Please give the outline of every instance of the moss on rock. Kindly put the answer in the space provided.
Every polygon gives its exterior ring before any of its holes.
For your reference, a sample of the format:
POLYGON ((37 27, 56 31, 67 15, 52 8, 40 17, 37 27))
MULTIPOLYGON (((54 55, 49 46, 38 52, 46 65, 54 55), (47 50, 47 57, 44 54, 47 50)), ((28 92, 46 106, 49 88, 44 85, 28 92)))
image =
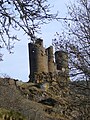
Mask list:
POLYGON ((0 120, 26 120, 24 116, 22 115, 21 114, 21 113, 13 111, 14 110, 9 110, 2 108, 0 108, 0 120))

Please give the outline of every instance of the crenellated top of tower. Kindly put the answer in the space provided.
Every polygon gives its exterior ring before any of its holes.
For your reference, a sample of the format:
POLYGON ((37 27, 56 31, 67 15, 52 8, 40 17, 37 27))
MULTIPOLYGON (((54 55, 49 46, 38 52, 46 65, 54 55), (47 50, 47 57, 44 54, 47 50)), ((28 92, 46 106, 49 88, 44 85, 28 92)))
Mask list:
POLYGON ((35 41, 35 44, 43 47, 43 40, 39 38, 35 41))

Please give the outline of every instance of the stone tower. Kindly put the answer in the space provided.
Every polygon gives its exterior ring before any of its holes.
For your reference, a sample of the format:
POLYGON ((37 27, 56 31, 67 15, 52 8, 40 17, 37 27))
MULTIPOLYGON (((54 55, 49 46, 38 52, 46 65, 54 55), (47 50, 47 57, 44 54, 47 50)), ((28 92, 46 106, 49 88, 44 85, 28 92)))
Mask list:
POLYGON ((58 76, 60 81, 64 81, 66 84, 69 80, 69 75, 68 62, 68 56, 67 52, 60 50, 62 51, 56 51, 55 54, 56 67, 58 72, 58 76))
POLYGON ((55 67, 53 54, 53 46, 51 46, 47 48, 46 51, 46 52, 48 56, 48 72, 52 72, 52 74, 55 70, 55 67))
POLYGON ((43 72, 47 73, 48 71, 48 64, 47 59, 48 57, 46 53, 45 52, 45 48, 43 46, 43 40, 39 39, 37 39, 35 43, 30 43, 28 44, 29 50, 29 60, 30 66, 29 64, 30 68, 30 79, 33 80, 34 76, 36 73, 39 74, 43 72))
POLYGON ((66 71, 68 68, 68 56, 67 52, 60 50, 62 51, 56 51, 55 54, 55 58, 57 70, 59 70, 66 71))
POLYGON ((65 77, 66 74, 67 76, 69 72, 68 67, 68 56, 67 52, 63 51, 64 50, 58 51, 56 51, 55 54, 55 62, 54 60, 53 51, 53 47, 51 46, 46 49, 45 48, 44 46, 43 48, 43 41, 42 39, 38 39, 34 42, 36 43, 30 43, 28 44, 29 50, 29 60, 30 66, 29 64, 30 68, 30 75, 29 77, 31 82, 38 82, 40 83, 41 81, 46 82, 42 80, 45 80, 52 79, 53 76, 56 76, 56 74, 59 74, 60 78, 61 79, 65 77))

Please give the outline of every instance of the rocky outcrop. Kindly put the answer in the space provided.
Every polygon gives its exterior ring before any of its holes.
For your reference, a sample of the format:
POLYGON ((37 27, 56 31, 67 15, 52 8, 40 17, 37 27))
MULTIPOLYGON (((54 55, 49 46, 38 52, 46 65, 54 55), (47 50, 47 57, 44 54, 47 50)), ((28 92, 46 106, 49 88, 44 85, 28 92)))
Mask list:
MULTIPOLYGON (((4 108, 6 111, 9 110, 8 114, 12 111, 16 114, 16 113, 22 115, 20 116, 24 116, 26 120, 90 120, 90 114, 89 116, 90 110, 90 80, 87 85, 85 81, 69 82, 68 83, 60 79, 59 79, 54 83, 51 84, 47 90, 43 89, 41 85, 42 84, 29 83, 25 83, 15 80, 8 78, 0 78, 0 108, 4 108)), ((9 117, 6 112, 6 115, 3 113, 5 115, 2 115, 3 120, 5 116, 6 116, 8 120, 9 117)), ((13 118, 17 120, 20 118, 13 118)))
POLYGON ((48 120, 52 120, 52 117, 51 117, 45 113, 44 108, 45 110, 44 106, 38 103, 32 101, 27 98, 25 97, 27 96, 22 95, 22 94, 19 87, 17 85, 15 80, 7 79, 3 78, 5 79, 0 78, 0 107, 3 108, 15 111, 16 112, 18 112, 25 116, 27 120, 45 120, 43 119, 48 120))

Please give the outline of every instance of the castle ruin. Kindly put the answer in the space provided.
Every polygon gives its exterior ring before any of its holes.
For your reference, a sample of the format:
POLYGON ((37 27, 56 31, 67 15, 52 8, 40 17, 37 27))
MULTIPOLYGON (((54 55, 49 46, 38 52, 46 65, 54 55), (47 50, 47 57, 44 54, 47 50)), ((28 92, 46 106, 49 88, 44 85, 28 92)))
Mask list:
POLYGON ((65 71, 68 71, 68 56, 66 52, 61 50, 62 51, 56 51, 54 55, 53 52, 53 46, 51 46, 47 48, 43 47, 43 41, 42 39, 38 39, 34 42, 36 43, 30 43, 28 44, 29 50, 29 55, 30 71, 30 77, 29 75, 30 80, 28 81, 39 83, 37 82, 41 82, 44 81, 44 77, 46 81, 46 79, 54 78, 53 77, 53 76, 59 73, 59 74, 63 72, 65 73, 65 71))

